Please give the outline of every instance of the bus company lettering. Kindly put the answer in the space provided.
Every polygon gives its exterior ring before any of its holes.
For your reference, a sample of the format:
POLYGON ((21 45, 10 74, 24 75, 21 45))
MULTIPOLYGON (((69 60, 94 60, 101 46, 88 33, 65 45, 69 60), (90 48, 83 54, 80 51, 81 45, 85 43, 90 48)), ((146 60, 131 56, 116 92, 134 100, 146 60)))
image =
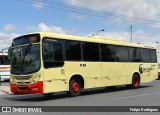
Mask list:
POLYGON ((144 65, 142 64, 139 65, 139 70, 140 74, 144 73, 148 73, 148 75, 150 75, 150 71, 154 70, 155 68, 155 64, 150 66, 151 67, 144 67, 144 65))

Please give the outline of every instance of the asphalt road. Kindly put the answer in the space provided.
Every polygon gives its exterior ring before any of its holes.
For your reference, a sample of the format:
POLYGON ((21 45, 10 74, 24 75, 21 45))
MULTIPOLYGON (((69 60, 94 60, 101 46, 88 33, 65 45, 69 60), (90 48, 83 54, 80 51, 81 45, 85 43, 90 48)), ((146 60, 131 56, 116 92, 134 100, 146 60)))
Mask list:
MULTIPOLYGON (((156 80, 154 81, 149 83, 143 84, 142 83, 139 89, 128 89, 125 87, 123 86, 115 88, 117 89, 111 90, 105 88, 101 88, 89 90, 86 90, 82 92, 81 96, 75 97, 70 97, 65 93, 56 93, 50 98, 46 98, 42 95, 34 94, 36 95, 0 95, 0 106, 160 106, 160 80, 156 80)), ((6 85, 8 84, 6 83, 5 83, 6 85)))

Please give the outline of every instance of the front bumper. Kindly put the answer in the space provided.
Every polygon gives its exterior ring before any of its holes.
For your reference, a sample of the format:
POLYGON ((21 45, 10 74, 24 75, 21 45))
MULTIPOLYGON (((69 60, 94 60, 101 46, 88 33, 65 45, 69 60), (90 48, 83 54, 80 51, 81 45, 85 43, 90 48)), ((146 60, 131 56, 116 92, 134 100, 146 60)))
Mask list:
POLYGON ((38 93, 42 94, 43 92, 43 83, 44 82, 40 81, 35 84, 22 85, 12 84, 10 82, 10 89, 12 93, 17 94, 33 94, 38 93))

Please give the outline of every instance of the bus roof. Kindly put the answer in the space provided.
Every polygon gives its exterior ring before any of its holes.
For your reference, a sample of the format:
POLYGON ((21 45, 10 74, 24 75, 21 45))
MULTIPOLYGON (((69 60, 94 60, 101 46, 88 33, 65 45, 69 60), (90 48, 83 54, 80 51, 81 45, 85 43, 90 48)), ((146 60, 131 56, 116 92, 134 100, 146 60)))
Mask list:
POLYGON ((155 48, 151 46, 147 46, 142 44, 131 43, 127 42, 117 39, 110 38, 99 36, 82 37, 78 36, 68 35, 55 33, 49 32, 37 32, 33 33, 30 33, 25 35, 34 34, 40 34, 42 39, 44 37, 56 38, 60 39, 73 40, 84 41, 88 42, 103 43, 107 44, 120 45, 126 46, 139 47, 146 48, 155 49, 155 48))

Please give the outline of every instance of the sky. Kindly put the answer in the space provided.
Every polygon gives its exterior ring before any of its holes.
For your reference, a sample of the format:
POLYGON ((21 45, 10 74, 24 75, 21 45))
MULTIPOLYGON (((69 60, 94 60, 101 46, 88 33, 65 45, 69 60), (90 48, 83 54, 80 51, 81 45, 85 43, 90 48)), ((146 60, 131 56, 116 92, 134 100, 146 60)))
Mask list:
MULTIPOLYGON (((130 42, 131 34, 131 24, 132 26, 132 43, 139 43, 147 45, 151 45, 155 47, 160 51, 160 43, 155 43, 160 41, 160 10, 159 3, 160 5, 160 0, 1 0, 0 7, 0 51, 4 48, 9 47, 11 44, 12 39, 20 35, 28 33, 44 31, 51 32, 66 34, 82 36, 90 36, 97 33, 97 31, 104 29, 106 31, 100 31, 97 36, 103 36, 112 38, 116 39, 120 39, 127 42, 130 42)), ((159 61, 160 59, 160 54, 158 53, 159 61)))

